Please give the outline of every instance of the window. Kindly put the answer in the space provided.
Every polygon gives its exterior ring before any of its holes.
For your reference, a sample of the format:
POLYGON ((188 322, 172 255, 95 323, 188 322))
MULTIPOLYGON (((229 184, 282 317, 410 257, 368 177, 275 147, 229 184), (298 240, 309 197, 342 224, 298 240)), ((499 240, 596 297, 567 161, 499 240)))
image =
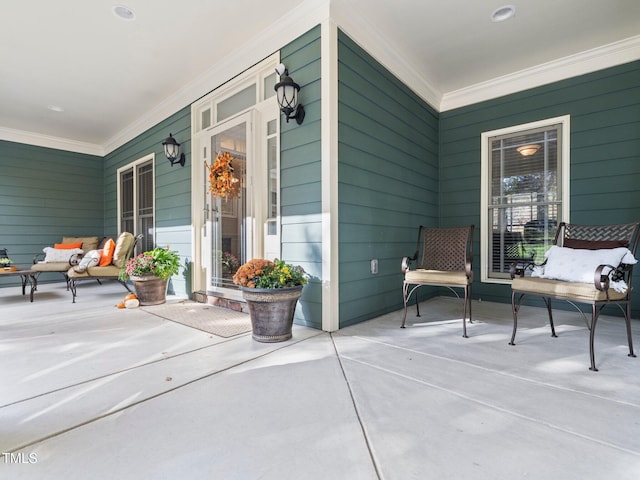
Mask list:
POLYGON ((155 202, 154 175, 154 157, 151 155, 118 169, 118 192, 119 232, 127 231, 136 234, 142 233, 143 237, 138 244, 136 253, 153 249, 155 244, 154 207, 155 202))
POLYGON ((481 233, 482 281, 505 282, 510 280, 509 269, 511 264, 529 260, 542 261, 545 252, 552 244, 558 224, 568 219, 569 125, 569 116, 566 116, 490 132, 482 133, 482 226, 481 233))

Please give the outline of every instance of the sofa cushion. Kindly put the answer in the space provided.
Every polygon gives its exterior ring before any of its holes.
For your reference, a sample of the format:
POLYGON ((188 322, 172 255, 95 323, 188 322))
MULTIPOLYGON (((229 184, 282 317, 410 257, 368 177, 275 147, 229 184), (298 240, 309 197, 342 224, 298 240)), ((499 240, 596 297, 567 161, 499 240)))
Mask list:
POLYGON ((122 268, 127 260, 127 258, 132 246, 135 241, 135 237, 131 233, 127 232, 122 232, 118 238, 116 243, 112 261, 113 265, 122 268))
POLYGON ((59 249, 71 249, 78 248, 82 249, 83 243, 81 242, 76 242, 72 243, 58 243, 54 244, 54 248, 59 249))
POLYGON ((61 243, 71 243, 82 242, 82 249, 86 252, 97 249, 98 248, 99 238, 96 236, 91 236, 89 237, 63 237, 61 243))
POLYGON ((37 272, 66 272, 70 267, 70 262, 52 262, 46 263, 42 261, 32 265, 30 268, 37 272))
POLYGON ((108 239, 102 251, 102 255, 99 261, 99 266, 103 267, 111 264, 113 256, 115 249, 115 243, 112 239, 108 239))
POLYGON ((71 268, 68 270, 68 274, 69 278, 74 279, 95 277, 102 278, 110 278, 117 279, 121 269, 113 265, 109 265, 104 267, 98 266, 90 267, 84 272, 78 272, 71 268))
POLYGON ((77 272, 84 272, 90 267, 96 266, 99 264, 102 254, 102 250, 91 250, 85 254, 79 264, 72 268, 77 272))
POLYGON ((57 249, 50 247, 45 247, 43 251, 45 255, 44 263, 59 262, 66 262, 69 267, 69 261, 72 256, 76 254, 82 254, 83 250, 79 248, 69 249, 57 249))

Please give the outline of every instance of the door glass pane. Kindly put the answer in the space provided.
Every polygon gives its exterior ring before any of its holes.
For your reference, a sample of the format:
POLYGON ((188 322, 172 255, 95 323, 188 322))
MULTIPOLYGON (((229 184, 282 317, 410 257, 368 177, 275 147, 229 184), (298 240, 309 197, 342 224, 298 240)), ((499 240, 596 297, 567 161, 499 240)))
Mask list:
POLYGON ((120 173, 120 198, 121 220, 120 218, 121 231, 125 232, 134 232, 134 213, 133 190, 133 170, 132 168, 120 173))
POLYGON ((268 210, 268 220, 267 235, 277 235, 278 198, 279 194, 278 177, 277 152, 277 139, 273 137, 268 139, 267 144, 268 148, 267 152, 268 174, 268 196, 267 200, 268 210))
MULTIPOLYGON (((233 275, 241 264, 247 261, 247 234, 245 222, 246 212, 246 123, 243 123, 211 137, 211 148, 216 156, 227 151, 231 156, 231 166, 233 170, 233 174, 240 184, 237 196, 232 198, 223 198, 215 196, 210 192, 213 209, 213 215, 211 267, 211 285, 215 287, 238 288, 233 283, 232 279, 233 275)), ((216 161, 212 153, 212 161, 216 161)))
POLYGON ((256 104, 256 85, 255 83, 217 104, 217 121, 219 122, 232 116, 256 104))
POLYGON ((154 236, 154 218, 153 195, 153 164, 149 162, 138 166, 138 184, 137 193, 138 227, 137 232, 144 235, 141 241, 143 251, 147 251, 153 249, 155 241, 154 236))
POLYGON ((205 129, 211 126, 211 110, 212 109, 208 108, 201 112, 201 122, 200 129, 205 129))
POLYGON ((264 78, 264 99, 268 99, 276 94, 275 90, 275 86, 277 78, 276 72, 264 78))

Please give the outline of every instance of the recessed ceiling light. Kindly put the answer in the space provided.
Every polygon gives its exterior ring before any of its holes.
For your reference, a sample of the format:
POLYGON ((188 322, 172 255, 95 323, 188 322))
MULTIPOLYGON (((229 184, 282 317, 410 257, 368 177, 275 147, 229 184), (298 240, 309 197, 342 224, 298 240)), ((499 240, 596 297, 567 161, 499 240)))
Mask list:
POLYGON ((60 106, 54 105, 51 105, 47 106, 48 109, 55 112, 64 112, 64 108, 60 106))
POLYGON ((112 12, 118 17, 125 20, 130 21, 135 20, 135 13, 128 7, 124 5, 114 5, 112 8, 112 12))
POLYGON ((494 22, 501 22, 513 18, 515 15, 516 10, 515 6, 511 5, 506 5, 496 9, 491 15, 491 20, 494 22))

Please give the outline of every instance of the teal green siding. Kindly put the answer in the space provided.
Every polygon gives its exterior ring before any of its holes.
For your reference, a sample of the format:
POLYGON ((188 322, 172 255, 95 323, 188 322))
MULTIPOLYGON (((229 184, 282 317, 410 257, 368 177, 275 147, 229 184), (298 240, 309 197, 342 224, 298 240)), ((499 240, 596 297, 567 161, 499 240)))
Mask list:
POLYGON ((321 72, 320 60, 321 54, 319 25, 280 50, 281 60, 287 67, 290 74, 301 87, 299 101, 304 107, 306 114, 303 124, 299 126, 295 121, 285 122, 283 115, 280 122, 281 134, 281 192, 282 258, 289 263, 302 266, 310 275, 310 282, 305 288, 297 310, 295 320, 298 324, 321 328, 322 324, 322 240, 321 207, 321 125, 320 110, 321 88, 320 84, 321 72))
MULTIPOLYGON (((104 160, 105 194, 106 201, 104 210, 105 228, 109 235, 116 236, 118 223, 117 212, 117 194, 117 169, 155 152, 155 245, 164 247, 168 246, 180 253, 183 267, 191 255, 191 140, 190 107, 186 107, 107 155, 104 160), (171 165, 164 155, 162 143, 171 133, 180 144, 181 152, 185 153, 186 161, 185 166, 171 165)), ((185 277, 184 268, 180 273, 172 278, 169 286, 170 291, 182 295, 191 295, 190 280, 185 277)), ((135 234, 146 232, 131 232, 135 234)))
POLYGON ((400 261, 402 257, 414 251, 418 225, 438 225, 438 114, 341 31, 338 36, 339 122, 339 181, 339 212, 340 317, 342 327, 402 308, 400 261), (370 259, 379 259, 379 273, 375 276, 370 273, 370 259))
MULTIPOLYGON (((458 109, 441 113, 440 132, 441 224, 448 225, 474 223, 480 227, 480 137, 482 132, 568 114, 571 116, 570 221, 574 223, 595 224, 619 223, 640 221, 640 61, 615 67, 458 109)), ((510 286, 480 283, 478 274, 473 286, 475 298, 501 302, 510 302, 510 286)), ((640 315, 640 275, 635 275, 634 282, 633 316, 640 315)), ((480 271, 479 255, 475 257, 474 269, 480 271)), ((479 246, 479 236, 476 237, 476 252, 479 246)))
MULTIPOLYGON (((5 141, 0 141, 0 248, 7 248, 10 258, 16 263, 23 266, 30 265, 35 254, 42 253, 43 248, 60 242, 63 236, 102 236, 104 231, 102 214, 104 205, 102 159, 95 156, 5 141)), ((41 274, 40 281, 62 281, 62 276, 57 274, 41 274)), ((0 287, 17 283, 16 277, 0 278, 0 287)))

